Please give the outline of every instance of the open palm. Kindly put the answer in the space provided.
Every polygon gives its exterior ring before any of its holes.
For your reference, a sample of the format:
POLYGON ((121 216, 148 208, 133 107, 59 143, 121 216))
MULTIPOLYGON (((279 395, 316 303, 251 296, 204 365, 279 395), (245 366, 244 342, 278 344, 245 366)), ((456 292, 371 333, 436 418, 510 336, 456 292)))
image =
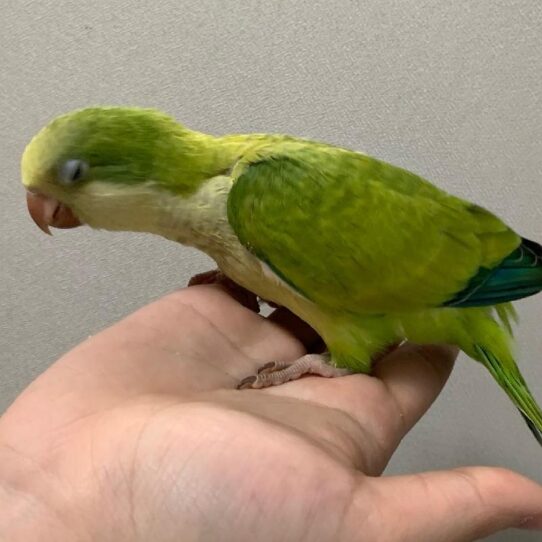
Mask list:
POLYGON ((0 539, 19 541, 265 541, 468 541, 510 526, 542 525, 542 488, 512 472, 482 467, 397 477, 379 477, 399 442, 437 396, 450 371, 456 352, 444 347, 402 347, 379 362, 373 376, 355 375, 334 379, 310 377, 265 390, 235 390, 236 384, 266 361, 297 359, 315 341, 314 333, 281 308, 268 320, 243 307, 218 286, 197 286, 168 295, 76 347, 36 380, 17 400, 0 422, 0 539))

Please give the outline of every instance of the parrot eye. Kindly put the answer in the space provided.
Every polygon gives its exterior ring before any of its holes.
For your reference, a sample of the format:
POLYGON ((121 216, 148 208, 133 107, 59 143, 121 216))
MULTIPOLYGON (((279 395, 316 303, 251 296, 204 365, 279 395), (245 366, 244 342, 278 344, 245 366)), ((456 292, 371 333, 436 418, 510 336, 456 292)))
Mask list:
POLYGON ((61 167, 59 173, 59 179, 63 184, 68 185, 76 183, 84 178, 89 168, 88 164, 82 160, 76 159, 72 159, 66 161, 61 167))

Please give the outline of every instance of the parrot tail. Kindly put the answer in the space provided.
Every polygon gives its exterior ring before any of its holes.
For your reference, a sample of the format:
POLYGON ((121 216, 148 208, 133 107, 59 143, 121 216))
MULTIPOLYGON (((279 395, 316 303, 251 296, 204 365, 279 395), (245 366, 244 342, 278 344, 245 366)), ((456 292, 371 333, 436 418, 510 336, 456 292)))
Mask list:
POLYGON ((516 364, 512 361, 505 363, 501 362, 492 352, 480 345, 475 345, 479 358, 489 371, 500 386, 501 386, 518 409, 538 443, 542 446, 542 411, 534 398, 527 385, 516 364))

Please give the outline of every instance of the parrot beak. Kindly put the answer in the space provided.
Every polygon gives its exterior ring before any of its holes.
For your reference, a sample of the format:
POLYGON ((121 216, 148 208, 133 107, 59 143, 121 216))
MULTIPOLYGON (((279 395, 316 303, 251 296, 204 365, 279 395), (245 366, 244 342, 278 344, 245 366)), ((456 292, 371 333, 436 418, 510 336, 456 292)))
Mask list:
POLYGON ((26 196, 29 214, 38 227, 47 234, 52 235, 48 227, 63 228, 71 228, 76 227, 82 224, 78 218, 73 213, 70 208, 61 203, 55 199, 45 195, 28 191, 26 196))

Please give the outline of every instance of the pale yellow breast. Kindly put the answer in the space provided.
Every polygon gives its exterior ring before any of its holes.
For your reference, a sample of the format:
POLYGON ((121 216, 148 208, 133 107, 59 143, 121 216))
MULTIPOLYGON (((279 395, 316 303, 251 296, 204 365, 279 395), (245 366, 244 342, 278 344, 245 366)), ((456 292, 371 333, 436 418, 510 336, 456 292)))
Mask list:
POLYGON ((240 243, 227 218, 227 199, 233 180, 228 176, 217 176, 206 181, 197 192, 187 198, 162 189, 152 183, 115 186, 110 183, 93 182, 82 188, 72 206, 79 218, 92 227, 111 230, 123 230, 149 232, 202 250, 215 260, 219 268, 233 280, 263 298, 288 307, 306 320, 316 311, 314 305, 296 292, 266 265, 253 255, 240 243))
POLYGON ((227 198, 232 185, 232 178, 225 176, 220 176, 211 179, 205 183, 197 193, 186 199, 171 204, 168 216, 162 224, 169 232, 165 236, 176 241, 193 246, 205 252, 216 261, 219 268, 233 280, 263 298, 287 306, 298 313, 314 312, 314 305, 295 291, 279 277, 265 264, 247 250, 239 241, 227 219, 227 198))

